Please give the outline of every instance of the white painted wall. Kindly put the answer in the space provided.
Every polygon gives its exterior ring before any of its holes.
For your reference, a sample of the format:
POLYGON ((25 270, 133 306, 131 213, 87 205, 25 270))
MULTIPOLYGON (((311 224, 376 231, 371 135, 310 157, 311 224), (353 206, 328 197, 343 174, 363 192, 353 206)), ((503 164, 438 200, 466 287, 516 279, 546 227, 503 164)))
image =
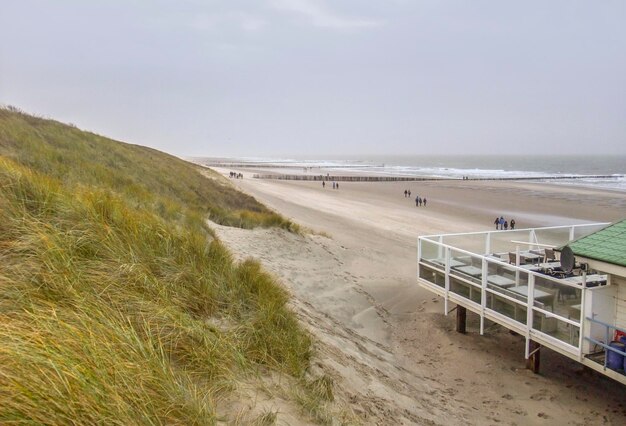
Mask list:
MULTIPOLYGON (((608 324, 615 324, 616 306, 617 286, 611 285, 609 286, 601 286, 586 289, 585 304, 585 315, 608 324)), ((583 331, 585 336, 589 336, 599 341, 606 342, 606 329, 603 325, 592 323, 589 321, 585 321, 585 326, 583 331)), ((594 351, 595 345, 583 339, 583 353, 587 354, 594 351)), ((609 343, 613 338, 613 332, 609 336, 609 343)))
POLYGON ((616 313, 615 326, 626 330, 626 277, 622 277, 613 275, 611 277, 612 284, 617 288, 616 299, 616 313))

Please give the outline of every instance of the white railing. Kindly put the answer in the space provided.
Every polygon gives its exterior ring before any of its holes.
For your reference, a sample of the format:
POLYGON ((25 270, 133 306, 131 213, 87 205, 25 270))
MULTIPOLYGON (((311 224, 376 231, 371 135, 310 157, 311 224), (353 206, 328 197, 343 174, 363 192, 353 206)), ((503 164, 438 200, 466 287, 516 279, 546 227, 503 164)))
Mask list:
POLYGON ((509 233, 521 231, 551 230, 568 229, 576 230, 577 229, 605 227, 611 224, 610 222, 600 222, 598 223, 567 225, 563 225, 537 228, 528 228, 509 230, 500 230, 478 231, 463 233, 457 233, 437 234, 418 237, 420 238, 433 240, 440 237, 459 236, 481 235, 499 233, 509 233))
POLYGON ((605 341, 603 342, 595 339, 591 337, 584 337, 584 339, 589 341, 594 344, 603 348, 605 353, 604 362, 604 368, 607 368, 608 356, 610 351, 617 354, 621 356, 626 356, 626 351, 621 351, 609 345, 615 332, 618 331, 625 335, 626 335, 626 330, 603 322, 590 317, 585 317, 586 320, 593 323, 605 327, 605 341))
MULTIPOLYGON (((449 313, 448 300, 461 303, 480 315, 480 334, 484 331, 484 318, 495 321, 507 327, 524 330, 527 338, 527 357, 530 338, 539 339, 573 356, 582 357, 582 332, 585 278, 583 274, 581 283, 575 284, 535 271, 491 257, 492 234, 515 234, 526 233, 533 244, 540 246, 548 245, 538 241, 537 235, 554 230, 563 231, 566 237, 556 244, 563 245, 575 237, 589 234, 607 225, 606 223, 526 229, 510 231, 489 231, 425 236, 418 239, 418 281, 443 296, 445 313, 449 313), (486 255, 444 242, 447 237, 468 237, 483 241, 486 255), (554 311, 562 294, 574 295, 574 303, 580 299, 580 305, 560 305, 561 312, 554 311), (545 303, 552 300, 551 311, 545 303), (565 316, 566 309, 570 312, 565 316)), ((509 240, 510 244, 518 244, 524 241, 509 240)))

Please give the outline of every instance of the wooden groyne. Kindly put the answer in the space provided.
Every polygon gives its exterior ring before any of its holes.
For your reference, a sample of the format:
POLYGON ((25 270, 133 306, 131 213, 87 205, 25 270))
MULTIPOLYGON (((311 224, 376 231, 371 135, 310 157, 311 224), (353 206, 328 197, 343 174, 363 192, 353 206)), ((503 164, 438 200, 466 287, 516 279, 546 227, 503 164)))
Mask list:
POLYGON ((252 178, 261 179, 288 180, 301 181, 333 181, 356 182, 382 182, 405 181, 409 182, 416 181, 459 181, 463 180, 474 181, 536 181, 547 180, 604 179, 614 179, 623 178, 625 175, 570 175, 548 176, 526 177, 468 177, 466 180, 461 177, 423 177, 417 176, 413 177, 401 176, 351 176, 329 175, 311 175, 265 174, 254 174, 252 178))
POLYGON ((441 178, 419 177, 408 177, 386 176, 348 176, 326 175, 302 175, 254 174, 252 178, 261 179, 292 180, 303 181, 337 181, 360 182, 373 182, 396 181, 417 181, 440 180, 458 180, 453 178, 441 178))
MULTIPOLYGON (((281 169, 325 169, 330 168, 333 166, 311 165, 311 166, 303 164, 299 165, 291 164, 259 163, 231 163, 209 162, 201 162, 200 165, 207 167, 232 168, 234 169, 243 168, 258 168, 281 169)), ((341 168, 363 168, 384 167, 384 165, 342 165, 341 168)))

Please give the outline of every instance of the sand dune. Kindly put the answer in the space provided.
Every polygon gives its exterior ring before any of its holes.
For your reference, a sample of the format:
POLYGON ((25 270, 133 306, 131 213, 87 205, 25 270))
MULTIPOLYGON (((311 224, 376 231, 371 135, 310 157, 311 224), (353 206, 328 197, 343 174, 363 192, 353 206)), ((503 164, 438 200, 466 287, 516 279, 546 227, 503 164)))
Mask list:
POLYGON ((544 351, 540 376, 524 369, 523 340, 494 325, 483 336, 477 335, 478 324, 470 319, 470 333, 461 336, 453 331, 453 318, 442 315, 442 302, 416 285, 416 236, 441 232, 459 232, 490 229, 496 215, 514 216, 519 227, 616 220, 626 215, 626 197, 617 192, 532 183, 492 182, 364 183, 342 183, 338 191, 312 182, 266 181, 246 178, 232 182, 269 206, 316 232, 302 237, 277 230, 242 230, 216 226, 219 236, 240 258, 255 257, 293 293, 293 306, 318 340, 316 366, 335 379, 336 406, 345 408, 367 424, 624 424, 626 420, 626 399, 623 386, 589 371, 552 352, 544 351), (419 207, 402 193, 409 186, 413 194, 428 197, 428 207, 419 207))

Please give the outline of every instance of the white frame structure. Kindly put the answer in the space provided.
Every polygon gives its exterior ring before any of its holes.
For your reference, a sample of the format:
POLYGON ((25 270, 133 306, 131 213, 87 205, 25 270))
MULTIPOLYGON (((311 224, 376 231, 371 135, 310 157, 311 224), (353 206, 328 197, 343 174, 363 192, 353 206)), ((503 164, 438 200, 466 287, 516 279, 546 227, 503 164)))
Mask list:
MULTIPOLYGON (((564 355, 626 385, 626 375, 610 369, 588 357, 590 351, 583 351, 584 343, 593 343, 595 349, 616 351, 589 335, 590 324, 599 322, 594 320, 586 299, 592 297, 590 292, 611 285, 611 274, 607 276, 601 288, 589 282, 584 271, 579 278, 580 282, 572 283, 565 279, 555 278, 519 265, 520 255, 520 245, 539 248, 560 246, 604 228, 609 223, 595 223, 591 224, 524 229, 504 231, 492 231, 422 236, 418 238, 417 263, 417 281, 420 286, 444 298, 444 314, 450 314, 450 302, 480 315, 480 335, 484 332, 486 319, 512 330, 525 337, 525 358, 529 358, 533 353, 531 341, 564 355), (552 294, 552 310, 538 301, 539 295, 546 296, 546 288, 553 288, 557 292, 573 292, 575 300, 580 302, 580 313, 578 318, 567 317, 554 311, 554 294, 552 294), (512 291, 496 287, 489 280, 510 281, 512 289, 526 291, 526 297, 520 297, 512 291), (499 251, 516 252, 516 262, 511 265, 507 259, 498 258, 491 254, 499 251), (537 283, 544 291, 535 289, 537 283), (569 335, 564 335, 563 330, 569 330, 569 335), (548 331, 551 326, 554 330, 548 331)), ((607 337, 610 329, 618 329, 610 324, 599 323, 607 327, 607 337)))

